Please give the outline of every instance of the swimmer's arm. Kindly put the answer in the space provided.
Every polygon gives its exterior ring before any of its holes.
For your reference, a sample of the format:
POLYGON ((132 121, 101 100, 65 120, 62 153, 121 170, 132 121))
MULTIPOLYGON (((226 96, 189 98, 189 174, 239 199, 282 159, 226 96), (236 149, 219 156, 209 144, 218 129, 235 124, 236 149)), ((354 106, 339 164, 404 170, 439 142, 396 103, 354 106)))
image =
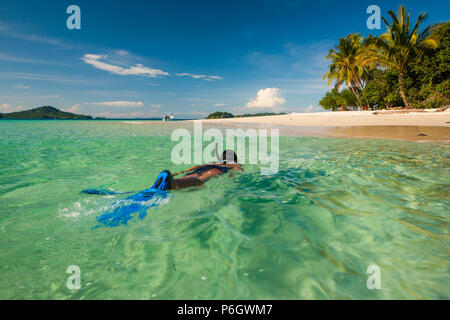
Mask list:
POLYGON ((231 170, 236 170, 241 172, 245 171, 241 168, 241 164, 234 164, 231 166, 231 170))
POLYGON ((229 174, 231 178, 232 177, 234 176, 233 173, 234 170, 241 172, 244 172, 244 170, 242 169, 240 164, 236 165, 230 168, 231 169, 229 174))
POLYGON ((201 167, 201 165, 197 166, 195 166, 182 171, 173 173, 172 175, 174 176, 190 171, 195 169, 201 167))

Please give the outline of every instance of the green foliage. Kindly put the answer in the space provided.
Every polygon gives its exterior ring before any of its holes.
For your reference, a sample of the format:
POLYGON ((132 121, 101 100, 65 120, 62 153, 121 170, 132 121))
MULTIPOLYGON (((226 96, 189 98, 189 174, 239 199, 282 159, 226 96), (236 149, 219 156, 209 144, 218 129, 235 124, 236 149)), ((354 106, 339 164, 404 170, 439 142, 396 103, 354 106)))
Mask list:
POLYGON ((446 96, 447 100, 450 93, 450 80, 448 77, 445 81, 435 86, 435 91, 440 94, 446 96))
POLYGON ((424 109, 431 108, 440 108, 445 106, 448 105, 448 99, 444 97, 438 96, 431 96, 430 99, 428 99, 422 102, 421 103, 419 106, 421 108, 426 108, 424 109))
POLYGON ((221 112, 217 111, 217 112, 212 113, 207 116, 206 119, 217 119, 228 118, 232 118, 234 117, 233 114, 232 114, 228 112, 221 112))
POLYGON ((337 91, 343 83, 349 88, 355 97, 355 104, 359 106, 359 93, 363 86, 364 82, 369 77, 370 73, 376 66, 377 55, 374 49, 372 38, 370 38, 366 41, 358 34, 351 34, 339 39, 339 44, 332 48, 326 58, 331 61, 328 72, 324 75, 323 79, 328 79, 328 85, 330 85, 334 80, 337 91))
POLYGON ((241 117, 252 117, 267 116, 280 115, 284 115, 287 113, 276 113, 267 112, 263 113, 248 114, 236 115, 235 116, 236 118, 241 117))
POLYGON ((263 113, 247 114, 238 115, 234 115, 228 112, 221 112, 217 111, 217 112, 212 113, 207 116, 206 119, 213 119, 232 118, 249 117, 266 116, 279 115, 283 115, 287 113, 273 113, 267 112, 263 113))
POLYGON ((353 109, 357 107, 358 105, 357 99, 351 89, 347 88, 340 92, 340 96, 342 100, 344 107, 346 107, 348 109, 353 109))
POLYGON ((439 38, 439 46, 436 50, 430 49, 426 49, 416 52, 409 66, 409 71, 407 75, 412 83, 408 89, 408 94, 417 106, 423 108, 438 108, 450 104, 450 22, 439 24, 434 27, 434 34, 439 38))
POLYGON ((398 89, 398 80, 397 72, 393 70, 388 71, 376 70, 373 75, 373 77, 368 83, 361 93, 361 103, 363 106, 367 106, 371 109, 377 109, 390 108, 396 106, 402 105, 403 103, 399 94, 398 89))
POLYGON ((450 73, 450 22, 439 24, 434 27, 434 32, 433 34, 437 36, 439 40, 439 47, 436 49, 429 49, 425 48, 424 50, 418 51, 411 61, 410 66, 411 72, 423 83, 437 84, 449 79, 450 73))
POLYGON ((356 97, 350 89, 346 88, 340 92, 334 87, 331 91, 327 92, 323 98, 318 102, 324 109, 329 110, 336 111, 342 109, 346 110, 355 108, 357 104, 356 97))
POLYGON ((324 97, 319 101, 319 105, 321 105, 323 109, 327 110, 338 111, 342 104, 340 99, 339 94, 336 88, 335 88, 330 91, 326 93, 324 97))
POLYGON ((5 119, 66 119, 70 119, 83 120, 92 119, 92 116, 81 115, 77 115, 72 113, 61 111, 59 109, 49 106, 44 106, 42 107, 36 108, 24 111, 0 114, 0 118, 5 119))
POLYGON ((344 38, 339 38, 339 44, 332 49, 326 58, 332 60, 328 70, 324 77, 330 81, 335 80, 337 88, 327 93, 319 103, 324 109, 333 110, 356 105, 348 99, 344 99, 346 93, 337 91, 341 83, 346 83, 348 88, 352 89, 359 105, 374 108, 406 107, 425 108, 439 108, 450 104, 450 22, 420 28, 426 17, 426 13, 420 13, 415 23, 410 20, 411 14, 402 4, 396 14, 392 11, 388 11, 392 21, 390 25, 383 16, 387 29, 380 37, 370 35, 364 39, 357 35, 351 34, 344 38))

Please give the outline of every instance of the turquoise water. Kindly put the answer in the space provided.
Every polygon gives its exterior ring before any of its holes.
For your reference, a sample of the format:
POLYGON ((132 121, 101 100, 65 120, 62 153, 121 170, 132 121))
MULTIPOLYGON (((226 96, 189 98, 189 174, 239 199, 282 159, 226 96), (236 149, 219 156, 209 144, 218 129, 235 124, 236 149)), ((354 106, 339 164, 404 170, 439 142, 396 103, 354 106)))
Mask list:
POLYGON ((170 160, 170 150, 176 143, 169 141, 172 130, 184 124, 109 122, 105 121, 0 121, 0 299, 450 299, 449 259, 450 147, 442 144, 423 144, 410 142, 282 136, 280 140, 280 171, 274 176, 261 176, 258 165, 244 165, 245 172, 211 179, 204 187, 173 192, 159 207, 149 209, 144 220, 134 220, 126 226, 93 229, 97 217, 111 208, 112 202, 126 196, 96 196, 81 194, 82 189, 103 187, 121 191, 140 191, 150 186, 159 172, 165 168, 174 171, 185 169, 186 165, 174 165, 170 160), (368 290, 366 283, 368 267, 374 263, 381 269, 381 289, 368 290), (81 290, 69 290, 66 286, 70 264, 81 268, 81 290))

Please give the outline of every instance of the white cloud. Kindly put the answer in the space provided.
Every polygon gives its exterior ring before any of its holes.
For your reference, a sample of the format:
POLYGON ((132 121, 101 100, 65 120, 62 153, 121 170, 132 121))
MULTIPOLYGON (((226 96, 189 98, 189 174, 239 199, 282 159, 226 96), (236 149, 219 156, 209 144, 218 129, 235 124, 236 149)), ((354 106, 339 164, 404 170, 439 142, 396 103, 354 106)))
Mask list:
POLYGON ((267 88, 259 90, 256 97, 251 99, 246 105, 247 108, 270 108, 282 106, 286 103, 285 99, 281 97, 280 90, 274 87, 275 88, 267 88))
POLYGON ((21 83, 18 84, 12 87, 15 89, 29 89, 29 86, 24 85, 21 83))
POLYGON ((226 104, 221 103, 217 103, 213 105, 215 106, 222 107, 226 105, 226 104))
MULTIPOLYGON (((44 74, 27 73, 15 72, 6 72, 4 73, 0 72, 0 78, 9 78, 29 80, 37 80, 46 81, 63 82, 74 83, 85 84, 100 83, 100 81, 91 81, 79 79, 75 79, 68 77, 54 75, 44 74)), ((104 80, 101 82, 104 83, 104 80)))
POLYGON ((54 99, 59 98, 59 95, 44 95, 40 96, 30 95, 19 95, 17 96, 3 96, 3 98, 8 99, 28 99, 26 100, 34 99, 32 100, 39 99, 54 99))
POLYGON ((84 104, 99 105, 105 106, 120 107, 140 107, 144 106, 144 103, 140 101, 139 102, 127 101, 108 101, 106 102, 98 102, 86 103, 84 104))
MULTIPOLYGON (((162 70, 146 67, 141 64, 136 64, 136 66, 123 66, 122 58, 131 56, 129 52, 124 50, 116 50, 112 56, 120 59, 114 60, 107 55, 91 54, 86 54, 81 58, 84 62, 93 66, 98 69, 107 71, 111 73, 124 76, 131 75, 135 75, 156 78, 160 76, 166 76, 171 74, 162 70)), ((210 75, 186 73, 176 73, 177 76, 186 76, 195 79, 199 79, 207 81, 222 80, 223 77, 215 75, 210 75)))
POLYGON ((116 50, 115 53, 120 56, 125 56, 129 55, 129 52, 125 50, 116 50))
POLYGON ((5 103, 4 104, 0 104, 0 113, 6 113, 20 111, 25 109, 24 107, 19 105, 17 106, 12 106, 11 104, 5 103))
POLYGON ((152 109, 157 109, 162 107, 162 105, 160 104, 152 104, 150 105, 152 109))
POLYGON ((9 110, 11 107, 11 105, 6 103, 2 104, 0 106, 0 112, 9 112, 9 110))
MULTIPOLYGON (((309 107, 303 108, 303 111, 301 111, 307 113, 318 112, 322 112, 324 111, 321 107, 317 106, 310 105, 309 107)), ((300 110, 296 110, 293 112, 297 112, 300 110)))
POLYGON ((69 48, 72 46, 69 46, 65 43, 59 39, 53 38, 32 34, 27 32, 19 33, 14 30, 17 29, 17 25, 12 25, 8 24, 0 23, 0 34, 5 36, 19 39, 29 41, 40 43, 48 45, 51 45, 63 48, 69 48))
POLYGON ((76 104, 74 105, 70 108, 62 108, 61 110, 66 112, 75 113, 79 113, 81 110, 79 104, 76 104))
POLYGON ((138 75, 150 77, 156 78, 155 77, 166 75, 170 75, 167 72, 157 69, 150 68, 146 67, 141 64, 134 66, 126 68, 119 66, 100 61, 105 59, 109 56, 105 55, 85 54, 82 59, 85 63, 93 65, 95 68, 107 71, 111 73, 125 76, 128 75, 138 75))
POLYGON ((183 73, 178 73, 175 75, 180 76, 187 76, 196 79, 200 79, 208 81, 218 80, 222 80, 224 78, 220 76, 211 76, 199 74, 183 73))
POLYGON ((126 113, 114 113, 110 111, 106 111, 101 113, 96 113, 90 114, 93 116, 111 118, 147 118, 160 117, 161 115, 160 113, 153 111, 138 111, 126 113))
POLYGON ((189 116, 206 116, 208 113, 200 111, 194 110, 193 111, 185 112, 180 112, 180 115, 189 116))
POLYGON ((6 54, 0 53, 0 61, 14 62, 25 63, 45 64, 58 65, 63 66, 67 66, 67 64, 53 61, 39 60, 24 58, 6 54))

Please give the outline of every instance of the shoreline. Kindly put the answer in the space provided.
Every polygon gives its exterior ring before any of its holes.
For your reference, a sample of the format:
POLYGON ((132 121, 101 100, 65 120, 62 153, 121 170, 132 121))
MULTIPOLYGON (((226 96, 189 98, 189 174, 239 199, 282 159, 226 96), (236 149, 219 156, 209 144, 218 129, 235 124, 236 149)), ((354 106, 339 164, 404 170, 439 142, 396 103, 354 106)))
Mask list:
POLYGON ((387 111, 358 111, 336 112, 298 113, 283 115, 255 117, 201 120, 208 124, 217 124, 235 127, 279 129, 282 134, 302 135, 324 137, 342 137, 384 139, 424 142, 442 142, 450 145, 450 110, 437 112, 433 111, 409 112, 387 111))

